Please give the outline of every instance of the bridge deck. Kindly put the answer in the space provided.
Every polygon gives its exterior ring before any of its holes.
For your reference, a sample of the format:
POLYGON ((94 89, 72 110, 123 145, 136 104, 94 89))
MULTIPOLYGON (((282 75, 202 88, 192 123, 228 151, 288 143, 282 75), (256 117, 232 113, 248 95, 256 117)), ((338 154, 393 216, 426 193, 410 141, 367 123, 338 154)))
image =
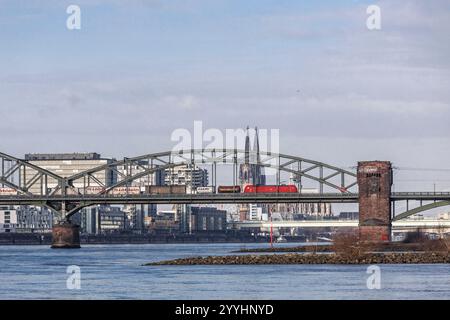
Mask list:
MULTIPOLYGON (((38 205, 44 203, 66 201, 81 204, 146 204, 150 203, 159 204, 180 204, 184 203, 199 204, 230 203, 315 203, 319 202, 340 203, 358 203, 358 193, 335 193, 313 194, 283 193, 272 193, 268 194, 256 193, 224 194, 176 194, 154 195, 147 194, 131 195, 113 195, 109 194, 97 195, 68 195, 64 196, 56 195, 52 196, 28 195, 0 196, 0 205, 38 205)), ((450 201, 450 192, 397 192, 391 194, 391 200, 395 201, 404 200, 433 201, 450 201)))
MULTIPOLYGON (((230 225, 240 228, 270 228, 271 226, 275 228, 295 228, 299 227, 308 228, 342 227, 358 227, 358 220, 301 220, 297 221, 247 221, 230 223, 230 225)), ((394 221, 391 226, 395 229, 406 229, 429 228, 450 228, 450 220, 434 219, 412 220, 404 219, 406 220, 394 221)))

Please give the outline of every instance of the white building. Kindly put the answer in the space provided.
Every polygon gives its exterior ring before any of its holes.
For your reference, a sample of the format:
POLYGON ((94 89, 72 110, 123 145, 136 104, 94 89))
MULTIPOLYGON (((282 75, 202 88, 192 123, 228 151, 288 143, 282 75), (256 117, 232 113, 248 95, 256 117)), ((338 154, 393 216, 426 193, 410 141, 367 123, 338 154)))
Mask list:
POLYGON ((11 233, 16 232, 17 222, 17 211, 14 209, 10 209, 7 207, 0 207, 0 233, 11 233))
POLYGON ((164 180, 166 185, 186 185, 187 188, 205 187, 208 186, 208 172, 206 169, 202 169, 195 165, 182 165, 171 168, 165 170, 165 176, 164 180))
POLYGON ((249 214, 249 218, 250 220, 261 221, 267 221, 268 219, 268 213, 263 213, 263 208, 258 206, 257 204, 250 204, 249 207, 250 211, 249 214))
MULTIPOLYGON (((34 165, 38 166, 62 177, 69 177, 78 173, 104 165, 108 164, 114 161, 114 159, 101 158, 101 155, 97 153, 64 153, 60 154, 25 154, 25 160, 34 165)), ((117 177, 112 169, 106 169, 92 174, 94 178, 89 181, 90 186, 100 186, 100 183, 108 186, 114 183, 117 177)), ((38 194, 42 191, 44 194, 44 185, 41 185, 41 181, 37 181, 30 189, 30 192, 38 194)), ((36 171, 28 168, 21 178, 24 178, 28 181, 35 177, 36 171)), ((49 177, 47 183, 47 187, 52 189, 56 187, 58 183, 55 179, 49 177)), ((74 182, 74 188, 84 188, 84 179, 79 180, 74 182)))

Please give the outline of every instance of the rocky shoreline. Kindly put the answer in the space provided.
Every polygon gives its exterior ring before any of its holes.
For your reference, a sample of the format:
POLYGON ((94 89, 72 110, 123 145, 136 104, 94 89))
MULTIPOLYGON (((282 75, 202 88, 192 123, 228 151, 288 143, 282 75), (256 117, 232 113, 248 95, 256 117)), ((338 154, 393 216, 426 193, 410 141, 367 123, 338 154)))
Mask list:
POLYGON ((441 253, 437 252, 413 252, 401 253, 394 252, 390 253, 369 253, 358 256, 350 256, 333 253, 329 254, 318 254, 314 253, 300 254, 296 253, 263 255, 239 255, 219 256, 193 257, 155 262, 144 264, 146 266, 177 265, 255 265, 278 264, 437 264, 450 263, 450 255, 446 252, 441 253))
MULTIPOLYGON (((274 247, 252 248, 242 248, 238 250, 232 251, 232 253, 270 253, 274 252, 299 253, 331 253, 336 251, 334 247, 331 243, 330 245, 326 244, 327 245, 305 245, 301 246, 281 247, 274 247)), ((425 249, 422 243, 386 243, 382 244, 378 244, 372 248, 373 250, 379 252, 408 252, 427 251, 427 247, 425 249)))
POLYGON ((250 248, 242 248, 238 250, 232 251, 232 253, 260 253, 283 252, 288 252, 292 253, 299 252, 303 253, 324 252, 334 252, 334 249, 332 245, 324 245, 316 246, 308 245, 306 246, 281 247, 250 248))

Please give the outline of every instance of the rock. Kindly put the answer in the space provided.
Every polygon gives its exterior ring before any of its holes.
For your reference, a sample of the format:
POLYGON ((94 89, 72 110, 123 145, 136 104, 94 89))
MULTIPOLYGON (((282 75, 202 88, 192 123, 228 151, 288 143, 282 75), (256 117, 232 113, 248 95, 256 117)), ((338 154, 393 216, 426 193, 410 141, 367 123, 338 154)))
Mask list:
POLYGON ((429 263, 450 263, 450 256, 446 253, 424 253, 416 252, 400 253, 393 252, 389 253, 377 253, 354 256, 335 254, 327 254, 307 253, 303 254, 295 253, 282 254, 260 255, 217 256, 198 257, 186 258, 150 263, 145 265, 159 266, 164 265, 218 265, 243 264, 247 265, 266 264, 387 264, 397 264, 401 263, 406 264, 429 263))

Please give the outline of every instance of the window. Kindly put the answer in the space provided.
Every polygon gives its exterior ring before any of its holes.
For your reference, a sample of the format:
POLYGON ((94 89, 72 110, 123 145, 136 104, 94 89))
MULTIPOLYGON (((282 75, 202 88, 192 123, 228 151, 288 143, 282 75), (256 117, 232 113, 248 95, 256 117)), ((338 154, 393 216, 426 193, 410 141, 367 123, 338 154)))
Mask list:
POLYGON ((381 173, 367 173, 366 176, 367 178, 372 177, 377 177, 381 178, 381 173))

